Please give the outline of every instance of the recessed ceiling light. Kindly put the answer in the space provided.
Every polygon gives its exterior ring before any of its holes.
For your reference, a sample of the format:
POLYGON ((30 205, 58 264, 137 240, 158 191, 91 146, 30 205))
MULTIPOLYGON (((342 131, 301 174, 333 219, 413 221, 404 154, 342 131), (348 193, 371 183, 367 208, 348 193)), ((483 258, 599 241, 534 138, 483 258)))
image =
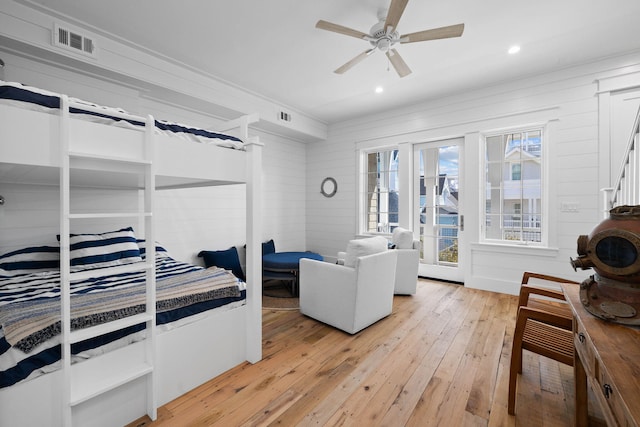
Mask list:
POLYGON ((375 89, 375 93, 379 94, 383 92, 384 90, 385 89, 381 86, 377 86, 375 89))
POLYGON ((516 45, 515 45, 511 47, 510 47, 508 51, 509 54, 515 54, 519 52, 520 50, 520 46, 516 45))

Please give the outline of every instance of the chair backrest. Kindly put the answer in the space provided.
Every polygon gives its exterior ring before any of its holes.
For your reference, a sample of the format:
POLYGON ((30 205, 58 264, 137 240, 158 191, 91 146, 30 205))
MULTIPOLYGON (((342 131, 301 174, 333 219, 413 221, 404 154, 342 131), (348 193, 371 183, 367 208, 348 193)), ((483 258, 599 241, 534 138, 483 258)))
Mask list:
POLYGON ((401 227, 396 227, 392 234, 391 242, 395 247, 397 249, 418 249, 414 246, 415 240, 412 231, 405 229, 401 227))
POLYGON ((356 258, 356 263, 354 267, 356 269, 358 286, 366 287, 376 283, 388 281, 393 283, 395 279, 395 272, 397 259, 397 255, 396 251, 390 250, 385 251, 374 254, 364 256, 356 258))
POLYGON ((357 330, 359 325, 368 325, 380 318, 380 313, 390 314, 392 310, 396 267, 397 253, 391 249, 382 252, 357 258, 355 267, 356 273, 354 319, 354 325, 357 330))
POLYGON ((388 245, 387 239, 381 236, 367 238, 350 240, 348 243, 344 258, 344 265, 350 267, 354 267, 356 263, 356 258, 387 251, 388 245))
POLYGON ((519 295, 519 306, 526 306, 544 311, 548 311, 567 318, 572 318, 571 310, 565 300, 564 293, 557 287, 562 283, 578 284, 578 282, 558 277, 545 274, 529 272, 524 272, 521 283, 522 283, 519 295), (555 285, 555 289, 549 286, 555 285), (536 295, 540 297, 531 297, 536 295))

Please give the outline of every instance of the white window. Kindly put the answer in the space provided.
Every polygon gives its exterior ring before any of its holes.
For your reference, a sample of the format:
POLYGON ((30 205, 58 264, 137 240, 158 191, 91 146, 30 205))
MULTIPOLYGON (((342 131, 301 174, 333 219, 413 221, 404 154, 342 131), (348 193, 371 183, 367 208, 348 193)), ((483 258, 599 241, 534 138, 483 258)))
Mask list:
POLYGON ((485 136, 485 210, 483 231, 485 240, 496 240, 517 243, 542 243, 545 218, 541 217, 544 200, 542 177, 543 165, 543 128, 513 131, 485 136))
POLYGON ((363 160, 361 168, 362 197, 361 201, 360 230, 364 233, 390 233, 398 224, 398 202, 399 198, 398 171, 398 149, 389 149, 387 150, 363 152, 363 160))
POLYGON ((519 163, 512 163, 511 166, 511 180, 516 181, 522 180, 521 179, 521 163, 517 162, 519 163))

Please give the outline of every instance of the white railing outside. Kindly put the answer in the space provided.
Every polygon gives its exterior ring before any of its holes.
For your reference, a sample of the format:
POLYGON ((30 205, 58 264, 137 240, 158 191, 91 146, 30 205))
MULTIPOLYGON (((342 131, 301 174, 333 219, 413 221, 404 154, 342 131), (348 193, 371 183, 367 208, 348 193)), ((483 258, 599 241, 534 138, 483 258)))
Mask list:
POLYGON ((624 159, 620 167, 620 171, 613 187, 602 189, 604 197, 604 217, 607 218, 610 209, 617 206, 628 205, 636 205, 640 204, 640 148, 640 110, 639 108, 629 139, 624 159))

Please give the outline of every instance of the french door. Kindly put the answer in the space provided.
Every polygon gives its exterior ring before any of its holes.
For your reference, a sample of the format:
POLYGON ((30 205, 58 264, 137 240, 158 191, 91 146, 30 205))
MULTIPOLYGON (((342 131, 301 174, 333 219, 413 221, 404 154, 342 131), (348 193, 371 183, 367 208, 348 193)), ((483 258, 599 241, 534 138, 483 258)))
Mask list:
POLYGON ((419 276, 428 277, 459 282, 463 282, 464 276, 459 256, 463 242, 464 217, 461 210, 462 178, 463 138, 452 139, 418 144, 414 146, 414 205, 418 211, 413 215, 414 230, 418 230, 421 243, 419 276))

